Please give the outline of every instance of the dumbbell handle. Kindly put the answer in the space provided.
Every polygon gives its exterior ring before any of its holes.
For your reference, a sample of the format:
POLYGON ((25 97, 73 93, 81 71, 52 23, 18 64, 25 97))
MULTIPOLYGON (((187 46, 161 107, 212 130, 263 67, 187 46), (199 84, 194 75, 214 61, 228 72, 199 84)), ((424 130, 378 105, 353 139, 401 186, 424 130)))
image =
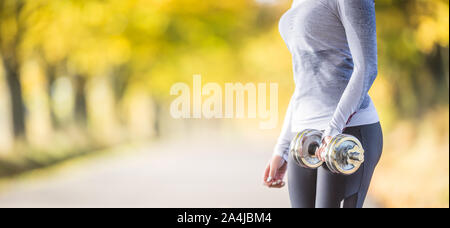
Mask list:
POLYGON ((354 153, 349 153, 349 158, 352 160, 357 161, 361 161, 360 157, 360 153, 356 152, 352 152, 354 153))
POLYGON ((347 152, 349 159, 353 160, 354 161, 362 162, 363 161, 363 157, 361 156, 361 152, 357 149, 352 149, 347 152))

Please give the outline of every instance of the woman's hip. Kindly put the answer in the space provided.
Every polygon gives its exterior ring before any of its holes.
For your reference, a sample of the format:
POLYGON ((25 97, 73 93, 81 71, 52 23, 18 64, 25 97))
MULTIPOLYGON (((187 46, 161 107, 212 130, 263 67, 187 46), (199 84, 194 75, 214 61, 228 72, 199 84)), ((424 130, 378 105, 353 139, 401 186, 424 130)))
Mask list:
POLYGON ((365 151, 364 155, 366 165, 375 166, 378 162, 380 158, 382 153, 383 143, 383 135, 381 126, 380 122, 375 122, 377 123, 356 126, 346 127, 343 132, 345 134, 349 134, 354 136, 359 139, 365 151))

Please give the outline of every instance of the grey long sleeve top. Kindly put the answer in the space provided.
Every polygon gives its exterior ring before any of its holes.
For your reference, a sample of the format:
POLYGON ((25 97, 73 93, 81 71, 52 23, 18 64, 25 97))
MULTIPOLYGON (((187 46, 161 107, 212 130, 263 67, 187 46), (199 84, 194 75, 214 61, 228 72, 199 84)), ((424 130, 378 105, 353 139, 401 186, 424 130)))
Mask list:
POLYGON ((287 159, 289 145, 295 133, 307 128, 325 130, 323 136, 334 136, 342 132, 345 127, 374 123, 379 121, 378 115, 368 92, 377 75, 377 48, 374 0, 294 0, 292 7, 280 18, 279 29, 282 37, 292 55, 295 89, 290 101, 280 136, 274 149, 274 153, 287 159))

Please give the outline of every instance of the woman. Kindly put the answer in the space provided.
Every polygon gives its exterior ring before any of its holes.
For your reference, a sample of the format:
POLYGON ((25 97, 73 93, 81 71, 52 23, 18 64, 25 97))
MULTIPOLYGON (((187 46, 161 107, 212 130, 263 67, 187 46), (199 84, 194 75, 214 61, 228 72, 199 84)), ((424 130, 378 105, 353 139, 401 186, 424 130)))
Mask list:
POLYGON ((273 155, 266 168, 264 175, 264 182, 268 187, 279 188, 284 186, 283 177, 288 170, 288 188, 292 207, 340 207, 342 203, 344 207, 362 207, 373 172, 381 156, 383 142, 381 129, 377 112, 368 92, 377 75, 377 48, 374 0, 294 0, 292 6, 280 19, 279 27, 281 35, 293 57, 293 63, 295 90, 288 107, 282 130, 275 147, 273 155), (321 147, 315 152, 320 159, 320 153, 335 135, 342 133, 351 134, 359 139, 365 151, 365 161, 355 174, 347 176, 330 172, 325 164, 317 169, 306 169, 295 164, 288 155, 290 143, 296 133, 306 128, 324 130, 321 147))

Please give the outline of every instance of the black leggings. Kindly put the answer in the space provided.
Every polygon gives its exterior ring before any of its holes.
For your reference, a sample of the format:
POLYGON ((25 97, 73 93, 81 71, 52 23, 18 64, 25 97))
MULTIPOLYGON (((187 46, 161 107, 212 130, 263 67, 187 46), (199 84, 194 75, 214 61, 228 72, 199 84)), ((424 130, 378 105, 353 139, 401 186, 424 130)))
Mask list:
POLYGON ((379 122, 372 124, 350 127, 345 128, 343 133, 353 135, 359 139, 365 151, 365 160, 358 170, 353 174, 348 176, 332 173, 325 164, 317 169, 311 169, 303 168, 294 163, 289 155, 288 170, 288 186, 291 206, 295 208, 339 208, 343 202, 343 207, 350 208, 362 208, 374 170, 382 154, 383 141, 382 130, 379 122))

